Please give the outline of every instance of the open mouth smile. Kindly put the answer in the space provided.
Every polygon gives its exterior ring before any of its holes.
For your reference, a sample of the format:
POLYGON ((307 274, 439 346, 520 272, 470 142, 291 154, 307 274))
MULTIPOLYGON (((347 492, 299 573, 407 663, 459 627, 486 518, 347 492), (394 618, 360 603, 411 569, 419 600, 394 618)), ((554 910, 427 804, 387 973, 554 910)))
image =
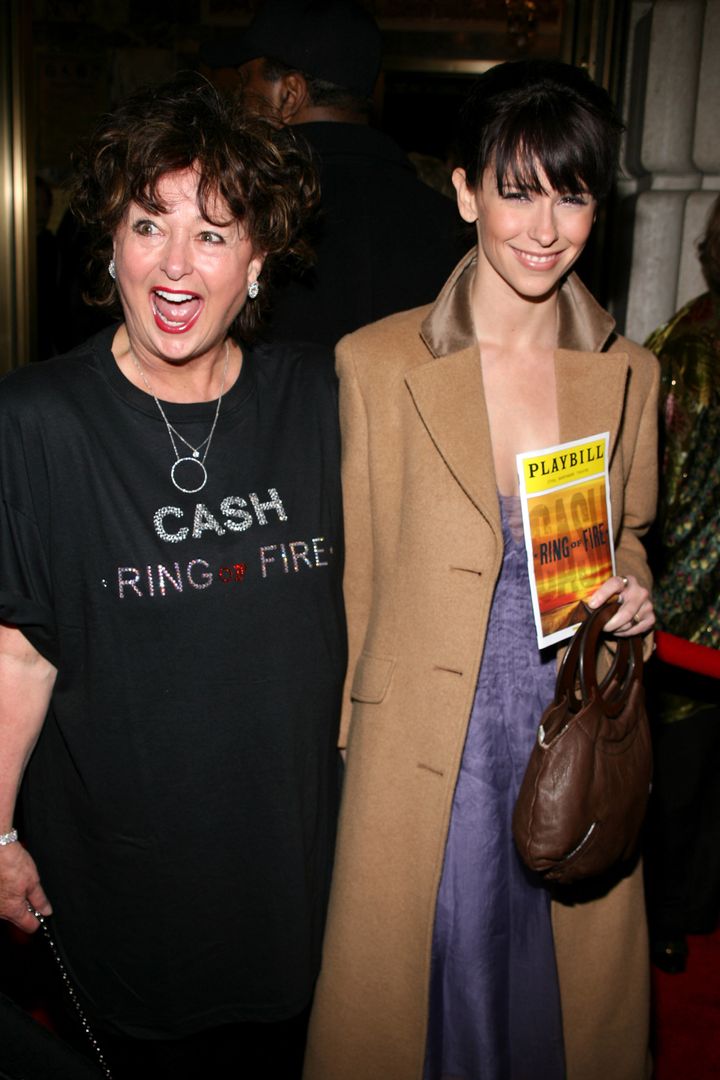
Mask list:
POLYGON ((155 323, 163 332, 175 334, 184 333, 191 329, 200 315, 203 305, 203 301, 199 294, 187 291, 179 291, 161 288, 151 290, 150 299, 155 323))
POLYGON ((511 246, 511 249, 517 258, 523 265, 532 270, 538 270, 542 271, 554 268, 557 263, 560 259, 563 253, 562 251, 542 254, 529 252, 511 246))

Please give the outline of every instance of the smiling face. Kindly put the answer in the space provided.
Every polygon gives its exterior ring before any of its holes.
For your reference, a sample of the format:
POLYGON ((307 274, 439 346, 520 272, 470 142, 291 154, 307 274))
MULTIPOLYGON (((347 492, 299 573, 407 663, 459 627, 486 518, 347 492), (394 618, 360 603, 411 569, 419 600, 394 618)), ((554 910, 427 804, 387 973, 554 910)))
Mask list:
MULTIPOLYGON (((246 301, 248 285, 257 279, 264 262, 237 221, 217 226, 202 217, 197 202, 198 176, 192 169, 164 176, 158 184, 157 196, 168 212, 155 214, 132 202, 114 237, 116 283, 123 308, 128 335, 134 352, 144 359, 158 358, 174 364, 210 355, 222 345, 231 324, 246 301)), ((208 208, 215 220, 228 221, 231 215, 221 200, 208 208)))
POLYGON ((595 218, 597 201, 588 193, 562 194, 552 189, 542 168, 536 169, 544 191, 540 193, 508 184, 502 192, 498 190, 494 166, 484 171, 481 184, 475 190, 468 187, 463 169, 456 169, 453 178, 457 193, 460 212, 465 220, 477 223, 478 243, 478 272, 487 287, 500 289, 528 299, 538 300, 552 293, 583 251, 595 218))

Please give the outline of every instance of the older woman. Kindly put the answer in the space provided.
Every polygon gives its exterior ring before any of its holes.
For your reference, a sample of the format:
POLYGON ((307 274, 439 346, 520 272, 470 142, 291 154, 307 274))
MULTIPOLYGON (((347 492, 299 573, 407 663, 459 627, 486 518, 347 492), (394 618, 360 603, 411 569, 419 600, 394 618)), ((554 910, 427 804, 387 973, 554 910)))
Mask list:
POLYGON ((59 948, 117 1077, 228 1075, 242 1067, 294 1076, 300 1067, 304 1023, 318 967, 336 813, 336 720, 345 658, 340 576, 342 544, 335 389, 331 360, 321 348, 255 347, 247 343, 275 262, 306 255, 298 230, 316 197, 314 176, 292 139, 222 103, 209 85, 180 81, 138 95, 101 122, 77 163, 75 210, 95 235, 96 284, 102 302, 119 299, 124 319, 66 357, 8 376, 0 391, 0 913, 26 932, 37 926, 29 907, 50 913, 59 948), (13 819, 17 788, 22 787, 22 820, 13 819))
POLYGON ((512 811, 543 708, 553 696, 556 656, 537 647, 518 493, 517 454, 609 431, 609 476, 618 573, 599 585, 590 604, 621 596, 607 629, 622 636, 648 632, 654 619, 642 539, 655 510, 657 365, 651 354, 618 336, 610 319, 571 272, 589 237, 599 202, 612 184, 620 129, 609 99, 582 71, 562 64, 530 61, 499 65, 480 78, 462 116, 461 165, 454 174, 460 214, 477 229, 477 248, 457 267, 434 306, 394 316, 347 337, 339 346, 347 545, 346 594, 351 661, 345 703, 347 773, 326 944, 310 1030, 307 1080, 563 1080, 638 1080, 646 1074, 648 1036, 648 965, 641 877, 627 868, 576 893, 552 896, 521 864, 511 836, 512 811))

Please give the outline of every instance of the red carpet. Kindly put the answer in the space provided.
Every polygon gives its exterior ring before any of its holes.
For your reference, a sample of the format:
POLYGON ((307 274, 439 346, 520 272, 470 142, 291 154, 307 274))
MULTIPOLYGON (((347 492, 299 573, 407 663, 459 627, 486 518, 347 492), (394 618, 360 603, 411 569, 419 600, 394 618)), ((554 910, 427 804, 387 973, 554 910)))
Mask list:
POLYGON ((655 1080, 713 1080, 720 1077, 720 927, 714 935, 688 936, 689 955, 686 972, 669 976, 653 967, 655 1080))

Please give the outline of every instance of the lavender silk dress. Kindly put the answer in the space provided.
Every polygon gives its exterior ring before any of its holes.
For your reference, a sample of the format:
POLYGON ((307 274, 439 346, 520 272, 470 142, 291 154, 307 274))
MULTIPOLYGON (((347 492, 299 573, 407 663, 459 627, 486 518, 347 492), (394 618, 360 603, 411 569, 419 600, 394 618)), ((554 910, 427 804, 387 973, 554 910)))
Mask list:
POLYGON ((547 891, 526 872, 514 848, 511 832, 512 811, 544 706, 552 699, 555 676, 554 658, 537 650, 518 497, 500 496, 505 554, 491 609, 484 653, 455 793, 434 926, 428 1033, 424 1080, 563 1080, 564 1061, 559 994, 547 891))

